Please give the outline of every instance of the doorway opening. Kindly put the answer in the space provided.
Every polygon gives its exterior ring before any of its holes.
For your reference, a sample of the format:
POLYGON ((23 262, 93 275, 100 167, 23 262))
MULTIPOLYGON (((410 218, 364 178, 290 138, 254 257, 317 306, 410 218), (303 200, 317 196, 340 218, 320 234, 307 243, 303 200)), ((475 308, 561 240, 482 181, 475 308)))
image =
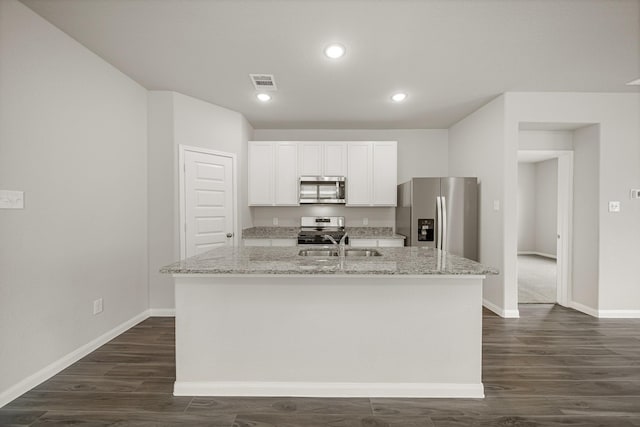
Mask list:
POLYGON ((555 153, 534 151, 519 152, 518 175, 518 299, 519 303, 557 303, 557 265, 558 161, 555 153))
POLYGON ((519 137, 518 164, 518 250, 517 258, 518 303, 539 303, 569 305, 569 293, 570 287, 573 198, 573 132, 569 130, 525 129, 521 127, 519 137))

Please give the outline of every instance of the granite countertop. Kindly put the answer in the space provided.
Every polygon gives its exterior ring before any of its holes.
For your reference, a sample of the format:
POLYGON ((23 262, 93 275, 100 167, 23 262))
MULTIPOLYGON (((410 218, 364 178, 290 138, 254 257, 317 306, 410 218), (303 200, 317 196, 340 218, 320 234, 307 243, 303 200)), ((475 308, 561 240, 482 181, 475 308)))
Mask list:
POLYGON ((403 235, 393 233, 392 227, 346 227, 346 231, 349 237, 356 239, 378 239, 382 238, 387 239, 405 239, 405 236, 403 235))
POLYGON ((342 261, 337 256, 311 256, 305 257, 297 254, 303 249, 320 249, 319 245, 302 245, 295 247, 240 247, 218 248, 173 264, 163 267, 160 272, 172 274, 255 275, 314 275, 319 274, 338 275, 477 275, 498 274, 498 270, 467 259, 447 253, 438 249, 419 247, 385 248, 375 248, 383 255, 372 257, 345 257, 342 261))
MULTIPOLYGON (((242 238, 259 239, 296 239, 301 227, 262 226, 246 228, 242 232, 242 238)), ((346 227, 346 231, 350 238, 365 239, 405 239, 405 236, 393 233, 392 227, 346 227)))
POLYGON ((261 239, 297 239, 300 227, 269 226, 261 226, 257 227, 253 227, 242 230, 242 238, 261 239))

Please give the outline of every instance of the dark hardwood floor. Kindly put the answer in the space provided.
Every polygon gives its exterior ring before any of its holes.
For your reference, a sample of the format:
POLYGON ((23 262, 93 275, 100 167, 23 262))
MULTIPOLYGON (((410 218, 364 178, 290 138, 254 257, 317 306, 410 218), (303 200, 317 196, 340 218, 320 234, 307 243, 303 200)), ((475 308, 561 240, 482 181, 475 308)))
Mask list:
POLYGON ((535 304, 520 306, 521 319, 503 319, 489 312, 484 311, 483 371, 486 399, 366 399, 172 397, 174 375, 174 324, 172 318, 149 318, 49 380, 0 409, 0 425, 165 426, 181 425, 200 426, 334 426, 339 427, 362 426, 370 427, 475 426, 640 426, 640 320, 620 320, 598 319, 559 306, 535 304))

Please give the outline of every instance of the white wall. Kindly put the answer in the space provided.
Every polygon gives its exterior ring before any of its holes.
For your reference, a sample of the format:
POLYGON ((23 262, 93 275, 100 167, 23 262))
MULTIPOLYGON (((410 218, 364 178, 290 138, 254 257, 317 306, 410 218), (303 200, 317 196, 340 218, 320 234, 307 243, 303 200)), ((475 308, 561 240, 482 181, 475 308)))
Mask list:
POLYGON ((535 218, 535 247, 534 251, 538 253, 555 257, 557 253, 557 246, 558 182, 558 163, 557 159, 552 159, 535 163, 535 172, 536 176, 535 189, 536 193, 535 218))
MULTIPOLYGON (((506 119, 502 149, 507 165, 503 178, 505 184, 505 263, 515 263, 517 247, 517 222, 506 219, 516 218, 517 201, 517 161, 518 135, 520 123, 566 123, 599 124, 598 168, 590 171, 591 179, 598 184, 588 189, 597 200, 597 228, 589 231, 598 237, 598 304, 587 307, 602 316, 631 315, 640 316, 640 289, 637 273, 637 261, 640 257, 640 201, 629 199, 629 189, 638 187, 640 180, 640 125, 640 93, 506 93, 506 119), (606 210, 608 200, 621 201, 621 213, 610 213, 606 210)), ((514 288, 509 294, 515 294, 516 275, 509 273, 505 280, 506 288, 514 288)), ((593 212, 581 212, 575 204, 574 217, 578 219, 582 215, 593 215, 593 212)), ((579 254, 574 254, 574 261, 584 265, 594 260, 582 259, 579 254)), ((516 308, 516 297, 506 301, 508 308, 516 308)), ((574 278, 573 286, 580 286, 580 282, 574 278)), ((574 148, 578 147, 580 141, 574 141, 574 148)), ((494 155, 501 155, 499 146, 494 155)), ((574 274, 579 268, 574 264, 574 274)))
MULTIPOLYGON (((500 96, 454 125, 449 129, 449 176, 476 176, 479 181, 479 262, 499 269, 500 274, 488 276, 484 281, 483 298, 487 306, 505 316, 517 316, 517 307, 509 307, 510 311, 505 311, 506 290, 504 284, 504 276, 516 272, 516 266, 505 264, 503 255, 504 247, 503 201, 505 184, 504 179, 505 162, 503 145, 504 140, 505 101, 504 96, 500 96), (494 210, 494 202, 498 203, 498 210, 494 210)), ((517 182, 517 176, 513 176, 513 182, 517 182)), ((512 236, 517 232, 517 227, 512 236)))
POLYGON ((20 382, 147 309, 147 216, 146 165, 147 159, 146 90, 17 1, 1 0, 0 8, 0 188, 25 191, 25 209, 0 211, 0 406, 18 390, 20 382), (104 298, 104 313, 92 315, 93 299, 104 298))
MULTIPOLYGON (((519 150, 530 151, 554 151, 573 150, 573 145, 572 130, 519 130, 518 148, 519 150)), ((553 123, 548 126, 552 127, 553 123)))
POLYGON ((180 258, 179 235, 178 145, 185 145, 210 149, 235 154, 237 159, 238 195, 237 211, 241 229, 252 226, 250 212, 247 205, 247 141, 252 138, 253 130, 242 114, 174 92, 158 91, 149 91, 149 223, 150 227, 149 246, 149 281, 150 307, 155 310, 171 310, 174 306, 173 282, 170 276, 159 274, 158 269, 180 258))
POLYGON ((599 168, 600 132, 598 124, 577 129, 574 134, 574 190, 573 249, 573 277, 572 300, 582 305, 596 310, 598 306, 599 262, 599 196, 597 189, 599 185, 599 168))
POLYGON ((174 142, 176 146, 181 144, 199 147, 236 154, 238 165, 238 207, 240 223, 249 227, 251 223, 247 200, 247 141, 253 138, 253 128, 242 114, 216 105, 174 92, 174 142))
MULTIPOLYGON (((596 229, 589 232, 598 237, 598 304, 579 308, 604 316, 640 316, 640 291, 635 265, 640 256, 640 201, 629 199, 629 190, 640 183, 640 127, 637 122, 640 115, 640 95, 631 93, 555 93, 506 93, 453 126, 449 133, 449 171, 451 175, 477 175, 482 179, 480 229, 481 237, 480 260, 501 269, 502 274, 485 280, 484 298, 486 306, 504 315, 517 315, 517 199, 519 132, 523 124, 541 126, 571 124, 576 128, 582 125, 599 124, 599 157, 597 169, 591 169, 591 179, 598 183, 589 190, 598 198, 597 211, 599 216, 596 229), (615 214, 606 212, 608 199, 622 201, 622 212, 615 214), (490 206, 493 200, 502 200, 503 213, 492 212, 490 206), (495 236, 491 243, 485 242, 486 236, 495 236)), ((574 274, 582 266, 594 260, 574 254, 574 274)), ((582 215, 576 203, 575 217, 582 215)), ((575 278, 572 286, 582 286, 575 278)))
POLYGON ((557 249, 557 240, 558 184, 557 179, 558 163, 556 158, 544 161, 532 163, 518 163, 518 253, 535 253, 547 256, 556 257, 557 249))
POLYGON ((173 291, 173 280, 169 275, 158 273, 161 267, 179 259, 180 255, 178 227, 179 217, 179 208, 176 201, 179 195, 175 194, 177 190, 178 173, 177 166, 177 149, 174 144, 173 131, 174 126, 173 117, 173 92, 163 91, 148 91, 148 133, 149 137, 148 152, 148 223, 149 227, 148 238, 149 268, 148 272, 149 280, 149 306, 155 308, 173 308, 171 295, 173 291))
POLYGON ((536 231, 535 227, 536 221, 536 168, 535 163, 519 163, 518 168, 518 252, 536 252, 536 231))
POLYGON ((322 205, 305 205, 307 206, 285 207, 253 207, 253 222, 254 226, 273 226, 273 218, 278 218, 278 226, 300 226, 300 216, 344 216, 346 227, 360 227, 364 226, 375 227, 390 227, 395 228, 395 208, 391 207, 378 207, 374 208, 362 207, 353 207, 322 205), (366 219, 368 224, 366 225, 362 222, 366 219))
MULTIPOLYGON (((447 162, 448 156, 448 131, 441 129, 428 130, 422 129, 397 130, 393 129, 380 130, 338 129, 329 130, 315 129, 255 129, 254 140, 274 141, 279 140, 302 141, 361 141, 392 140, 398 142, 398 184, 417 176, 448 176, 447 162)), ((338 215, 346 217, 348 226, 362 226, 364 217, 369 220, 369 226, 380 226, 395 227, 395 208, 361 208, 323 207, 321 215, 338 215)), ((316 215, 320 207, 292 208, 274 208, 252 207, 254 225, 272 225, 272 216, 279 216, 279 225, 299 225, 299 216, 316 215)))

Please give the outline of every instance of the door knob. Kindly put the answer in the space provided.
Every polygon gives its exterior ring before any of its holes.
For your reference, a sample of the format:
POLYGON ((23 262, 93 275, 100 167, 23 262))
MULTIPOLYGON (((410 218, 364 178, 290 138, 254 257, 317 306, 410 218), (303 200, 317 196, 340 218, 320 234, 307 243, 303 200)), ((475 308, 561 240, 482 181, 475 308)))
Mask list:
POLYGON ((233 233, 228 233, 227 232, 226 237, 229 238, 233 237, 233 233))

